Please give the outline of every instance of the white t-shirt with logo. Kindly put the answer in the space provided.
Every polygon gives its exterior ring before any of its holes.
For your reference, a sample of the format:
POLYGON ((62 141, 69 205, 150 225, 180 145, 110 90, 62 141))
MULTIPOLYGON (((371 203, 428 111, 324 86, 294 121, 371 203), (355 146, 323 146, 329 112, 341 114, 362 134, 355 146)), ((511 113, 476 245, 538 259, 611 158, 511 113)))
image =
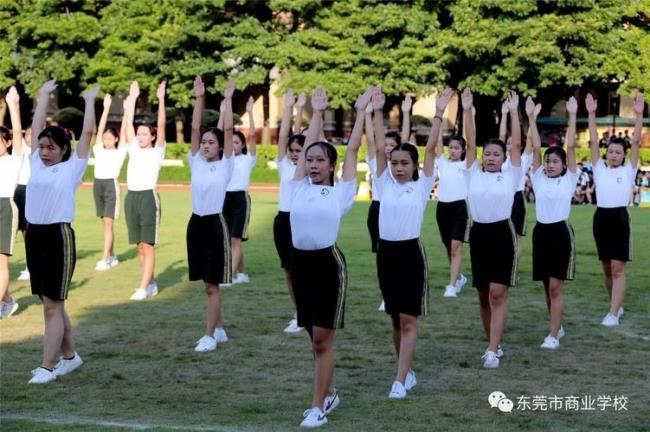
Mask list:
POLYGON ((106 149, 100 143, 93 146, 94 159, 94 177, 97 179, 114 179, 118 178, 127 153, 127 146, 123 144, 116 149, 106 149))
POLYGON ((569 218, 571 207, 571 201, 575 191, 578 174, 568 170, 564 175, 552 178, 547 176, 544 172, 543 166, 540 166, 533 174, 531 178, 533 189, 535 194, 536 217, 538 222, 548 224, 563 221, 569 218))
POLYGON ((441 202, 452 202, 467 199, 467 185, 465 177, 466 161, 449 161, 445 155, 441 155, 436 158, 436 171, 439 179, 438 194, 438 200, 441 202))
POLYGON ((603 208, 607 208, 626 207, 628 204, 636 175, 636 167, 628 161, 623 165, 615 168, 608 168, 602 158, 599 158, 593 169, 594 180, 596 187, 597 206, 603 208))
POLYGON ((142 149, 135 138, 128 146, 127 151, 129 155, 129 160, 127 168, 127 180, 128 190, 135 191, 142 191, 155 189, 160 169, 165 156, 166 146, 155 146, 142 149))
POLYGON ((247 191, 249 188, 251 174, 257 159, 257 155, 241 154, 234 157, 234 170, 230 181, 227 187, 227 191, 231 192, 234 191, 247 191))
POLYGON ((191 151, 188 154, 188 159, 191 172, 191 185, 192 207, 193 213, 199 216, 204 216, 222 213, 226 191, 226 187, 231 178, 234 166, 233 157, 210 162, 198 151, 194 156, 191 151))
POLYGON ((309 178, 305 177, 301 180, 291 180, 291 189, 290 220, 293 246, 297 249, 304 250, 317 250, 326 248, 335 244, 338 233, 341 218, 348 212, 352 205, 356 194, 356 179, 348 181, 339 181, 333 186, 314 185, 310 183, 309 178))
POLYGON ((292 163, 289 157, 286 154, 280 161, 276 161, 278 170, 280 177, 279 207, 279 211, 285 212, 289 212, 290 208, 291 200, 290 184, 294 177, 297 166, 292 163))
POLYGON ((479 167, 478 163, 475 159, 470 168, 465 171, 466 178, 468 183, 468 195, 471 214, 473 220, 479 223, 490 223, 510 219, 514 196, 522 176, 522 168, 511 166, 507 167, 503 166, 501 171, 497 172, 488 172, 479 167))

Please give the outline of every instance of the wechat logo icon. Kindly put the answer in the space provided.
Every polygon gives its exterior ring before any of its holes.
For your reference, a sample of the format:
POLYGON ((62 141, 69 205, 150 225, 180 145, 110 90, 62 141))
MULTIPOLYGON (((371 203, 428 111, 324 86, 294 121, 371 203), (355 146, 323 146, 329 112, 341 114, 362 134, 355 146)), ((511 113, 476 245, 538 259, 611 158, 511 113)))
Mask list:
POLYGON ((513 401, 509 400, 503 392, 497 391, 493 391, 488 397, 488 401, 492 409, 493 408, 498 408, 502 412, 508 413, 512 411, 514 407, 513 401))

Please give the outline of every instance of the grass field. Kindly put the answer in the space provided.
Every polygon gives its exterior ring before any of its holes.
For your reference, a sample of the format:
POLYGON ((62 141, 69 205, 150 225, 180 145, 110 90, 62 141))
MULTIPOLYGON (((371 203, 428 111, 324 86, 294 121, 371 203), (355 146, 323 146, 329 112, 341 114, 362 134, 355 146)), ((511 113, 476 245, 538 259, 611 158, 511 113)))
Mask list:
MULTIPOLYGON (((94 214, 91 191, 85 188, 77 194, 77 218, 74 225, 77 234, 78 262, 67 306, 73 322, 78 351, 86 362, 78 371, 45 386, 28 386, 29 371, 40 363, 43 326, 42 309, 25 282, 11 282, 11 290, 21 307, 14 317, 0 321, 0 430, 5 431, 102 431, 106 430, 271 431, 297 430, 303 410, 310 406, 312 383, 312 358, 306 333, 290 336, 281 333, 292 311, 272 241, 272 221, 277 209, 275 195, 254 194, 251 237, 245 249, 251 283, 222 289, 224 324, 231 340, 212 353, 198 354, 192 350, 203 331, 205 303, 202 284, 187 282, 185 228, 190 214, 189 191, 161 192, 163 214, 156 274, 161 293, 145 302, 130 302, 128 298, 137 284, 139 267, 135 250, 127 245, 124 219, 117 223, 117 250, 121 265, 105 273, 94 272, 94 263, 100 258, 101 230, 94 214)), ((338 239, 349 266, 350 281, 344 329, 336 333, 336 383, 341 395, 341 406, 329 416, 328 431, 532 430, 580 431, 589 430, 648 431, 650 396, 650 247, 650 210, 632 209, 635 260, 628 267, 629 292, 625 304, 626 314, 618 328, 608 329, 599 324, 608 307, 591 231, 592 207, 574 207, 572 217, 577 239, 577 280, 565 287, 565 326, 567 333, 558 352, 547 352, 538 348, 549 328, 542 287, 531 281, 531 236, 526 237, 520 269, 521 283, 510 291, 508 328, 503 342, 506 355, 499 370, 483 370, 480 357, 487 344, 481 327, 475 290, 467 286, 457 299, 443 299, 442 294, 447 278, 447 267, 434 218, 435 204, 428 206, 422 237, 428 253, 432 313, 420 320, 418 346, 414 366, 419 384, 405 401, 390 401, 386 398, 396 369, 388 317, 376 310, 380 297, 365 222, 368 203, 358 202, 344 220, 338 239), (516 410, 518 396, 626 396, 627 410, 516 410), (493 390, 503 391, 516 404, 513 413, 502 413, 490 407, 486 399, 493 390)), ((25 265, 23 242, 19 239, 11 265, 12 280, 25 265)), ((534 224, 534 207, 529 207, 529 230, 534 224)))

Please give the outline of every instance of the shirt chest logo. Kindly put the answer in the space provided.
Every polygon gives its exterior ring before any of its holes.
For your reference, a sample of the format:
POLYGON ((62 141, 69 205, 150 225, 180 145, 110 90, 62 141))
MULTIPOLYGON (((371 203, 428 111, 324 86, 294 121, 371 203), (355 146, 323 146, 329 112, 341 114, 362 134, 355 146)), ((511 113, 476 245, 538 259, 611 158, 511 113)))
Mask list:
POLYGON ((320 195, 324 197, 329 195, 330 191, 328 189, 324 188, 322 190, 321 188, 320 195))
POLYGON ((58 167, 55 167, 51 169, 51 172, 54 174, 58 172, 58 167))
POLYGON ((503 180, 503 176, 499 174, 496 178, 497 183, 498 182, 502 182, 503 180))
POLYGON ((621 183, 622 181, 622 177, 617 177, 616 179, 617 183, 621 183))
POLYGON ((216 168, 215 166, 211 166, 210 168, 210 172, 215 172, 216 168))

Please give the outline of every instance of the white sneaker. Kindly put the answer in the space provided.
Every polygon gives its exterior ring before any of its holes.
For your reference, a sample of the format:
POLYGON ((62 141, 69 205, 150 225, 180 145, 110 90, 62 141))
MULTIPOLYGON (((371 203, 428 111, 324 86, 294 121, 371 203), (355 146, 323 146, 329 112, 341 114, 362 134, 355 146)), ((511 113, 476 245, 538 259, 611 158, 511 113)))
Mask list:
POLYGON ((111 268, 116 267, 118 264, 119 266, 119 261, 117 257, 118 256, 110 256, 108 262, 111 268))
POLYGON ((603 325, 609 327, 614 327, 619 325, 619 319, 617 316, 613 315, 609 312, 603 319, 601 323, 603 325))
POLYGON ((17 280, 21 281, 25 281, 30 280, 30 273, 28 269, 26 268, 23 270, 22 270, 17 278, 17 280))
POLYGON ((250 279, 248 275, 244 273, 238 273, 236 277, 233 281, 233 284, 245 283, 249 283, 250 281, 250 279))
POLYGON ((317 407, 314 407, 307 410, 303 413, 303 420, 300 425, 300 427, 309 428, 316 428, 324 425, 328 422, 327 418, 321 409, 317 407))
POLYGON ((416 386, 417 382, 416 376, 414 371, 410 368, 406 376, 404 386, 407 391, 409 391, 416 386))
POLYGON ((297 319, 293 319, 291 320, 290 320, 287 326, 283 331, 283 332, 288 333, 297 333, 303 330, 303 328, 298 325, 297 319))
POLYGON ((57 377, 70 373, 81 366, 83 363, 83 361, 79 355, 75 352, 73 358, 69 359, 64 359, 62 356, 59 361, 55 366, 53 372, 57 377))
POLYGON ((48 370, 42 367, 39 367, 28 382, 28 384, 45 384, 55 380, 57 376, 56 376, 54 372, 48 370))
POLYGON ((336 408, 337 408, 340 403, 340 400, 338 392, 335 387, 333 390, 335 394, 326 396, 324 400, 324 412, 326 415, 330 413, 336 408))
POLYGON ((105 271, 111 269, 110 261, 99 260, 96 264, 95 270, 98 271, 105 271))
POLYGON ((558 348, 560 345, 559 339, 556 338, 550 335, 548 335, 544 340, 540 347, 544 349, 554 350, 558 348))
POLYGON ((382 301, 378 308, 378 311, 385 311, 385 301, 382 300, 382 301))
POLYGON ((224 343, 228 341, 228 338, 226 333, 222 326, 217 328, 215 328, 213 335, 214 340, 215 339, 216 343, 224 343))
POLYGON ((402 399, 406 397, 407 395, 406 389, 405 387, 402 383, 398 381, 394 381, 388 396, 389 399, 402 399))
POLYGON ((461 273, 455 284, 457 294, 461 292, 462 288, 464 287, 467 282, 467 278, 462 274, 461 273))
POLYGON ((157 295, 158 293, 158 287, 156 282, 154 281, 147 286, 146 291, 147 297, 152 297, 157 295))
POLYGON ((624 315, 624 310, 622 306, 620 306, 617 312, 617 318, 621 319, 620 318, 624 315))
POLYGON ((483 367, 486 368, 498 368, 499 366, 500 360, 496 353, 492 351, 486 350, 484 356, 483 354, 482 359, 484 359, 483 367))
POLYGON ((217 341, 212 336, 205 335, 200 338, 195 348, 195 352, 207 352, 215 350, 217 346, 217 341))
POLYGON ((130 300, 139 301, 145 300, 147 297, 147 291, 144 289, 137 288, 133 294, 131 295, 130 300))
POLYGON ((443 297, 450 298, 457 297, 457 291, 458 293, 456 286, 452 285, 447 285, 445 291, 443 295, 443 297))
POLYGON ((557 339, 560 340, 565 336, 565 329, 564 331, 563 326, 560 326, 560 328, 558 332, 558 336, 557 339))
POLYGON ((19 306, 18 303, 12 300, 12 301, 8 302, 4 302, 4 301, 1 302, 0 313, 0 319, 9 317, 15 313, 19 306))
POLYGON ((500 359, 504 356, 504 352, 501 345, 498 345, 496 353, 497 357, 500 359))

